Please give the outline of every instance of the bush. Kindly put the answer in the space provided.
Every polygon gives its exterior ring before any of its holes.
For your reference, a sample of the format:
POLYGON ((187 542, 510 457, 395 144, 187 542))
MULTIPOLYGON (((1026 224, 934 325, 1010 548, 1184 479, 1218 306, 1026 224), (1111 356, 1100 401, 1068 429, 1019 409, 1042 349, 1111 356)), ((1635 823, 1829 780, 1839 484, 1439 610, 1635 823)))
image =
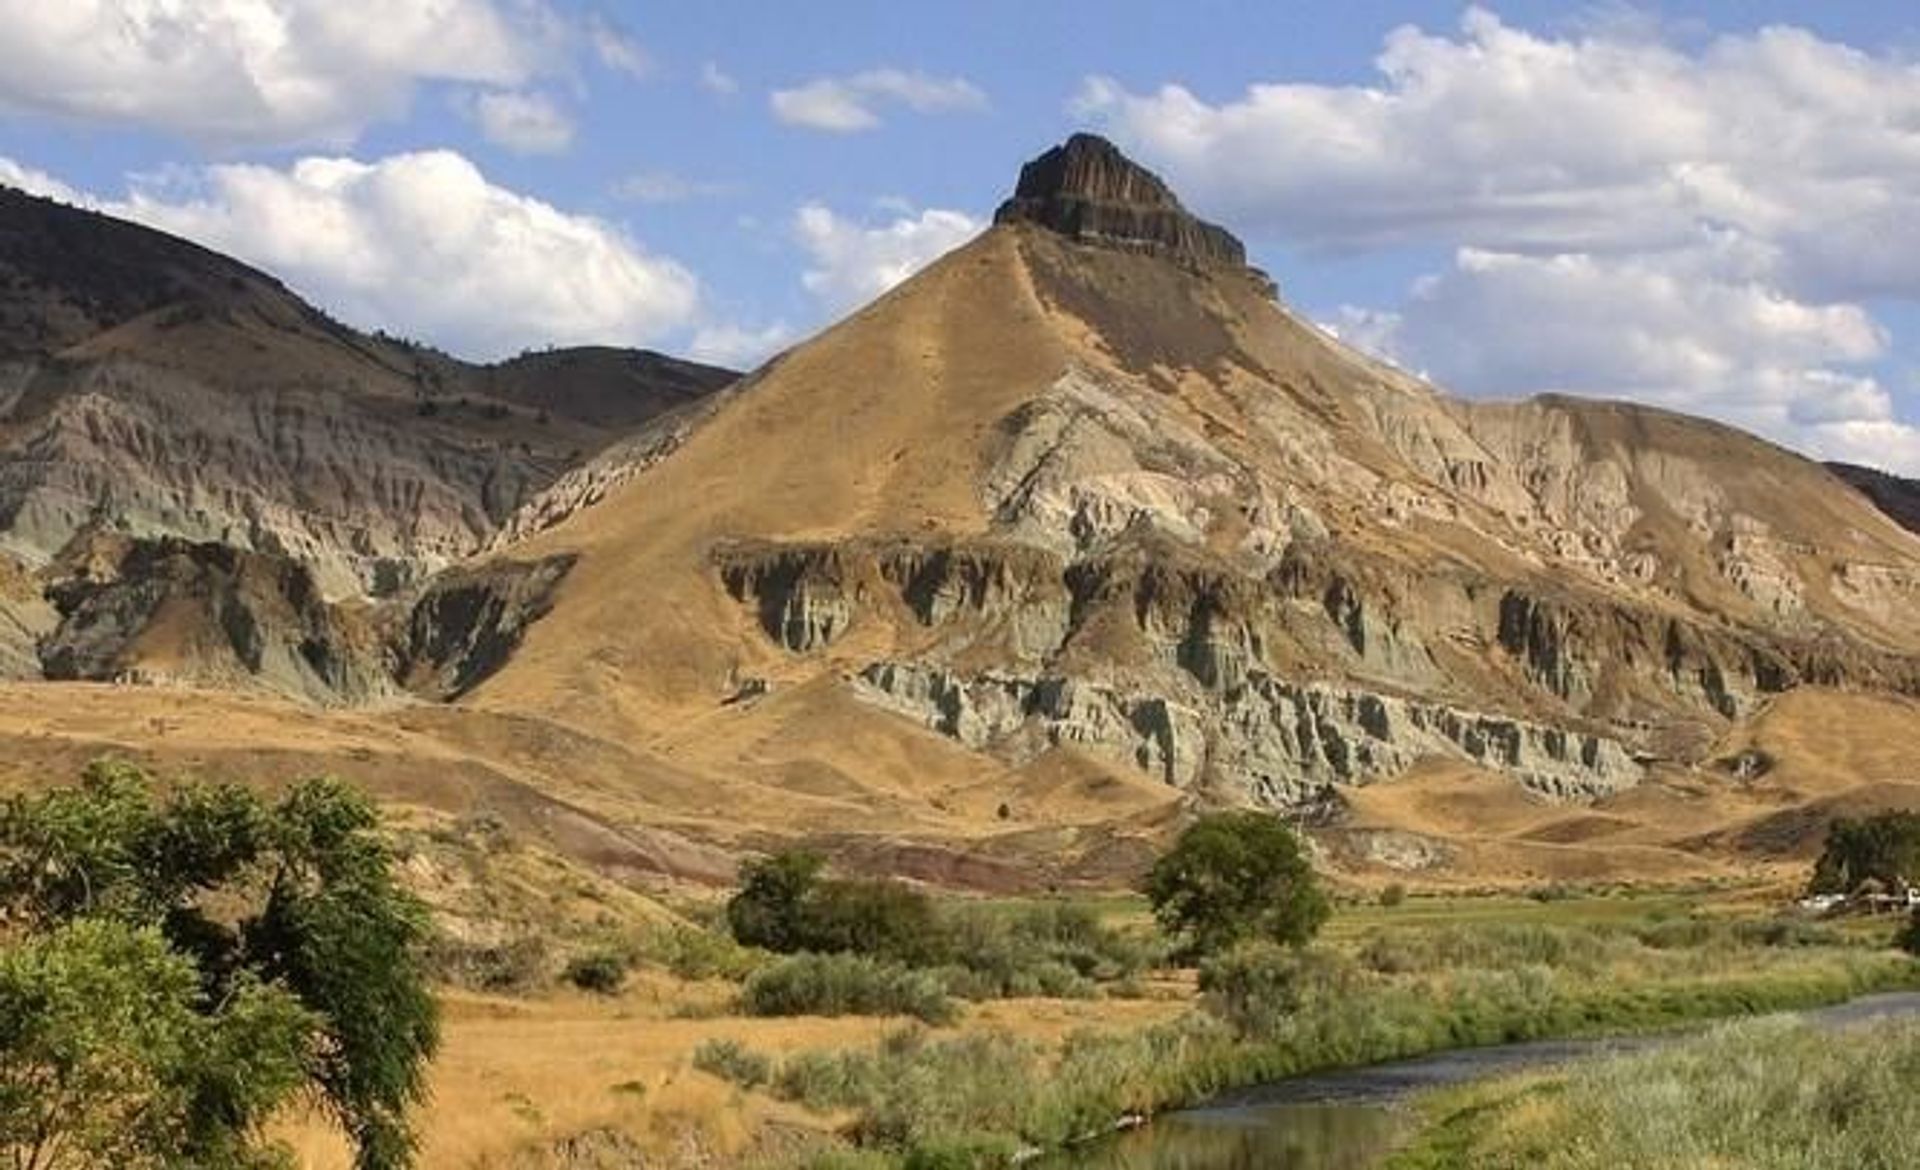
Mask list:
POLYGON ((1886 812, 1858 820, 1842 819, 1833 822, 1809 886, 1812 893, 1851 894, 1870 879, 1888 888, 1920 880, 1920 813, 1886 812))
POLYGON ((1207 1009, 1244 1036, 1271 1035, 1279 1021, 1326 1004, 1353 997, 1364 989, 1365 975, 1346 957, 1318 950, 1310 951, 1261 942, 1245 944, 1206 962, 1201 968, 1199 984, 1207 1009))
POLYGON ((857 955, 804 955, 788 958, 752 974, 743 988, 742 1005, 749 1014, 760 1016, 910 1015, 933 1025, 951 1022, 957 1013, 938 979, 929 973, 857 955))
POLYGON ((908 964, 922 964, 939 959, 942 948, 932 903, 925 895, 896 881, 822 881, 815 885, 800 905, 799 949, 825 953, 847 953, 889 959, 908 964))
POLYGON ((727 1039, 712 1039, 701 1044, 693 1054, 692 1063, 696 1069, 748 1089, 754 1089, 768 1084, 772 1077, 772 1062, 766 1055, 750 1049, 738 1041, 727 1039))
POLYGON ((937 962, 940 953, 939 930, 932 904, 926 896, 897 881, 835 880, 820 877, 823 861, 812 853, 786 852, 746 865, 741 889, 727 904, 727 919, 737 942, 781 953, 852 953, 912 963, 937 962))
POLYGON ((806 1051, 788 1058, 781 1063, 772 1080, 772 1088, 775 1096, 821 1112, 853 1108, 872 1098, 877 1091, 879 1071, 875 1062, 863 1053, 806 1051))
POLYGON ((1896 939, 1896 945, 1908 954, 1920 957, 1920 909, 1916 909, 1910 916, 1907 924, 1896 939))
POLYGON ((1381 907, 1390 908, 1402 905, 1408 897, 1408 889, 1403 883, 1393 882, 1383 888, 1378 897, 1378 903, 1381 907))
POLYGON ((626 980, 630 967, 628 956, 613 950, 603 949, 576 956, 569 961, 564 971, 565 980, 582 991, 606 995, 617 993, 626 980))
POLYGON ((429 943, 424 961, 425 968, 435 979, 471 990, 500 994, 526 993, 546 982, 550 972, 547 940, 538 935, 525 935, 500 943, 474 943, 439 933, 429 943))
POLYGON ((824 861, 807 852, 791 851, 745 864, 741 872, 741 888, 727 904, 727 919, 735 940, 745 945, 787 954, 804 948, 804 941, 800 934, 803 905, 817 883, 824 861))
POLYGON ((1014 908, 989 904, 962 904, 946 907, 939 923, 939 948, 947 960, 939 971, 951 994, 973 1000, 1020 996, 1084 998, 1095 994, 1095 981, 1118 980, 1138 974, 1154 957, 1148 944, 1105 927, 1091 909, 1070 903, 1043 902, 1014 908))
POLYGON ((1184 939, 1187 954, 1197 956, 1219 953, 1244 940, 1263 939, 1301 947, 1311 939, 1332 913, 1297 836, 1275 816, 1252 810, 1207 814, 1183 832, 1172 849, 1153 865, 1145 889, 1163 929, 1184 939))
POLYGON ((675 923, 649 932, 642 937, 637 948, 643 958, 661 966, 681 979, 692 980, 724 979, 734 981, 742 980, 758 966, 764 955, 743 947, 732 939, 695 925, 675 923))

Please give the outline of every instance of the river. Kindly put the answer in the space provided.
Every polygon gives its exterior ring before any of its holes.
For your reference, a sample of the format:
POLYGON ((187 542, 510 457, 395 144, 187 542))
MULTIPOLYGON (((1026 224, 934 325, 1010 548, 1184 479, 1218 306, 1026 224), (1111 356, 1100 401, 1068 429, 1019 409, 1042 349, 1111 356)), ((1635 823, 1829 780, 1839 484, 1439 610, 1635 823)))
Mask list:
MULTIPOLYGON (((1163 1115, 1142 1129, 1043 1161, 1048 1170, 1373 1170, 1405 1139, 1412 1117, 1398 1105, 1418 1092, 1523 1070, 1563 1064, 1570 1061, 1639 1050, 1671 1042, 1671 1035, 1528 1043, 1453 1051, 1392 1063, 1286 1080, 1226 1095, 1202 1107, 1163 1115)), ((1800 1017, 1821 1027, 1838 1027, 1890 1017, 1920 1015, 1920 993, 1893 993, 1800 1013, 1800 1017)))

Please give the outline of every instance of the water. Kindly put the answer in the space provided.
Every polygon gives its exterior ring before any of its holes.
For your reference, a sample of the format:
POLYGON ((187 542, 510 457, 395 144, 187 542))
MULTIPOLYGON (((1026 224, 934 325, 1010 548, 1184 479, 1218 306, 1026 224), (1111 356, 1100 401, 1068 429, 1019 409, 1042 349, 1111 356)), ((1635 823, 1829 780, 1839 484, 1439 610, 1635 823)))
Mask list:
MULTIPOLYGON (((1666 1037, 1541 1042, 1456 1051, 1366 1068, 1295 1078, 1230 1094, 1200 1108, 1164 1115, 1143 1129, 1044 1161, 1047 1170, 1373 1170, 1407 1137, 1412 1118, 1397 1105, 1415 1093, 1517 1071, 1648 1048, 1668 1041, 1666 1037)), ((1801 1018, 1820 1027, 1841 1027, 1896 1016, 1920 1015, 1920 992, 1865 997, 1843 1005, 1801 1013, 1801 1018)))

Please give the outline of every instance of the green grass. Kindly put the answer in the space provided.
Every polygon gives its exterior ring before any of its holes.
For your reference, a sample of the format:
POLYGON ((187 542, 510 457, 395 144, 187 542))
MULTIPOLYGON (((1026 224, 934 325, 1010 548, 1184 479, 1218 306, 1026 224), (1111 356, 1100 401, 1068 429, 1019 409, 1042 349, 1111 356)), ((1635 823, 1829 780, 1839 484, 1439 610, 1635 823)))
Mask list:
POLYGON ((904 1166, 919 1152, 965 1150, 982 1166, 1002 1165, 982 1151, 1028 1147, 1047 1148, 1103 1131, 1118 1117, 1192 1104, 1230 1088, 1336 1067, 1356 1066, 1454 1048, 1543 1038, 1621 1034, 1836 1002, 1868 992, 1915 986, 1920 967, 1886 947, 1885 930, 1863 939, 1816 923, 1682 915, 1683 901, 1623 899, 1629 910, 1577 906, 1573 926, 1540 919, 1529 902, 1436 911, 1390 930, 1371 920, 1304 956, 1273 948, 1248 950, 1204 971, 1204 1009, 1171 1023, 1131 1033, 1078 1035, 1054 1050, 1008 1036, 972 1035, 949 1040, 904 1033, 873 1049, 797 1054, 777 1066, 770 1083, 773 1094, 823 1112, 853 1114, 856 1141, 904 1166))
POLYGON ((1920 1023, 1876 1024, 1827 1034, 1784 1018, 1734 1024, 1656 1052, 1596 1061, 1563 1073, 1509 1078, 1440 1092, 1421 1102, 1430 1127, 1390 1164, 1394 1170, 1719 1170, 1903 1170, 1920 1164, 1920 1023))
POLYGON ((942 982, 934 974, 861 956, 801 954, 785 958, 753 973, 741 991, 741 1005, 748 1014, 759 1016, 911 1016, 931 1024, 951 1023, 957 1013, 942 982))

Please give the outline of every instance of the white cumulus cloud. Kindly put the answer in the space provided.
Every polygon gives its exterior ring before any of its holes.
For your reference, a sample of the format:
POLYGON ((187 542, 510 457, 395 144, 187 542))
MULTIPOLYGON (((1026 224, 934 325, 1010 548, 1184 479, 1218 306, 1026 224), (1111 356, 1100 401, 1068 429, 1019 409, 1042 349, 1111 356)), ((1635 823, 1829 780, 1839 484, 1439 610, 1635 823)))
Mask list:
POLYGON ((1333 326, 1344 336, 1467 393, 1568 392, 1630 396, 1713 415, 1818 453, 1920 470, 1920 436, 1871 367, 1888 355, 1889 339, 1864 302, 1878 298, 1920 299, 1920 66, 1897 54, 1872 54, 1782 25, 1680 47, 1646 21, 1601 21, 1564 37, 1534 34, 1472 7, 1453 36, 1403 26, 1386 36, 1372 84, 1261 83, 1226 101, 1210 101, 1177 84, 1139 93, 1102 77, 1084 83, 1076 110, 1161 169, 1195 205, 1266 240, 1343 254, 1442 245, 1453 263, 1413 285, 1402 305, 1345 309, 1333 326))
POLYGON ((573 121, 552 97, 541 92, 491 91, 473 96, 466 108, 488 140, 512 152, 529 155, 562 153, 571 146, 575 132, 573 121))
POLYGON ((915 214, 901 214, 888 222, 870 226, 841 216, 820 203, 803 205, 794 216, 794 236, 809 259, 802 284, 833 309, 848 309, 887 291, 935 259, 978 234, 986 224, 964 212, 930 208, 915 214))
POLYGON ((939 78, 915 71, 884 68, 861 72, 845 78, 820 78, 793 88, 773 90, 768 101, 775 117, 783 123, 821 131, 848 133, 874 129, 882 124, 881 108, 888 105, 903 106, 915 112, 926 114, 985 109, 987 102, 984 92, 964 78, 939 78))
POLYGON ((403 114, 418 83, 438 81, 516 87, 544 68, 554 48, 554 21, 537 0, 498 3, 494 0, 0 0, 0 108, 92 122, 147 127, 227 144, 349 143, 366 124, 403 114))
MULTIPOLYGON (((679 263, 648 253, 613 224, 560 210, 542 201, 492 184, 469 160, 450 151, 430 151, 366 161, 340 157, 307 157, 284 169, 262 165, 219 165, 115 197, 77 195, 73 201, 189 238, 262 267, 352 324, 419 337, 469 357, 492 358, 547 344, 646 344, 691 327, 699 320, 700 292, 696 278, 679 263)), ((0 158, 0 178, 26 169, 0 158)))

